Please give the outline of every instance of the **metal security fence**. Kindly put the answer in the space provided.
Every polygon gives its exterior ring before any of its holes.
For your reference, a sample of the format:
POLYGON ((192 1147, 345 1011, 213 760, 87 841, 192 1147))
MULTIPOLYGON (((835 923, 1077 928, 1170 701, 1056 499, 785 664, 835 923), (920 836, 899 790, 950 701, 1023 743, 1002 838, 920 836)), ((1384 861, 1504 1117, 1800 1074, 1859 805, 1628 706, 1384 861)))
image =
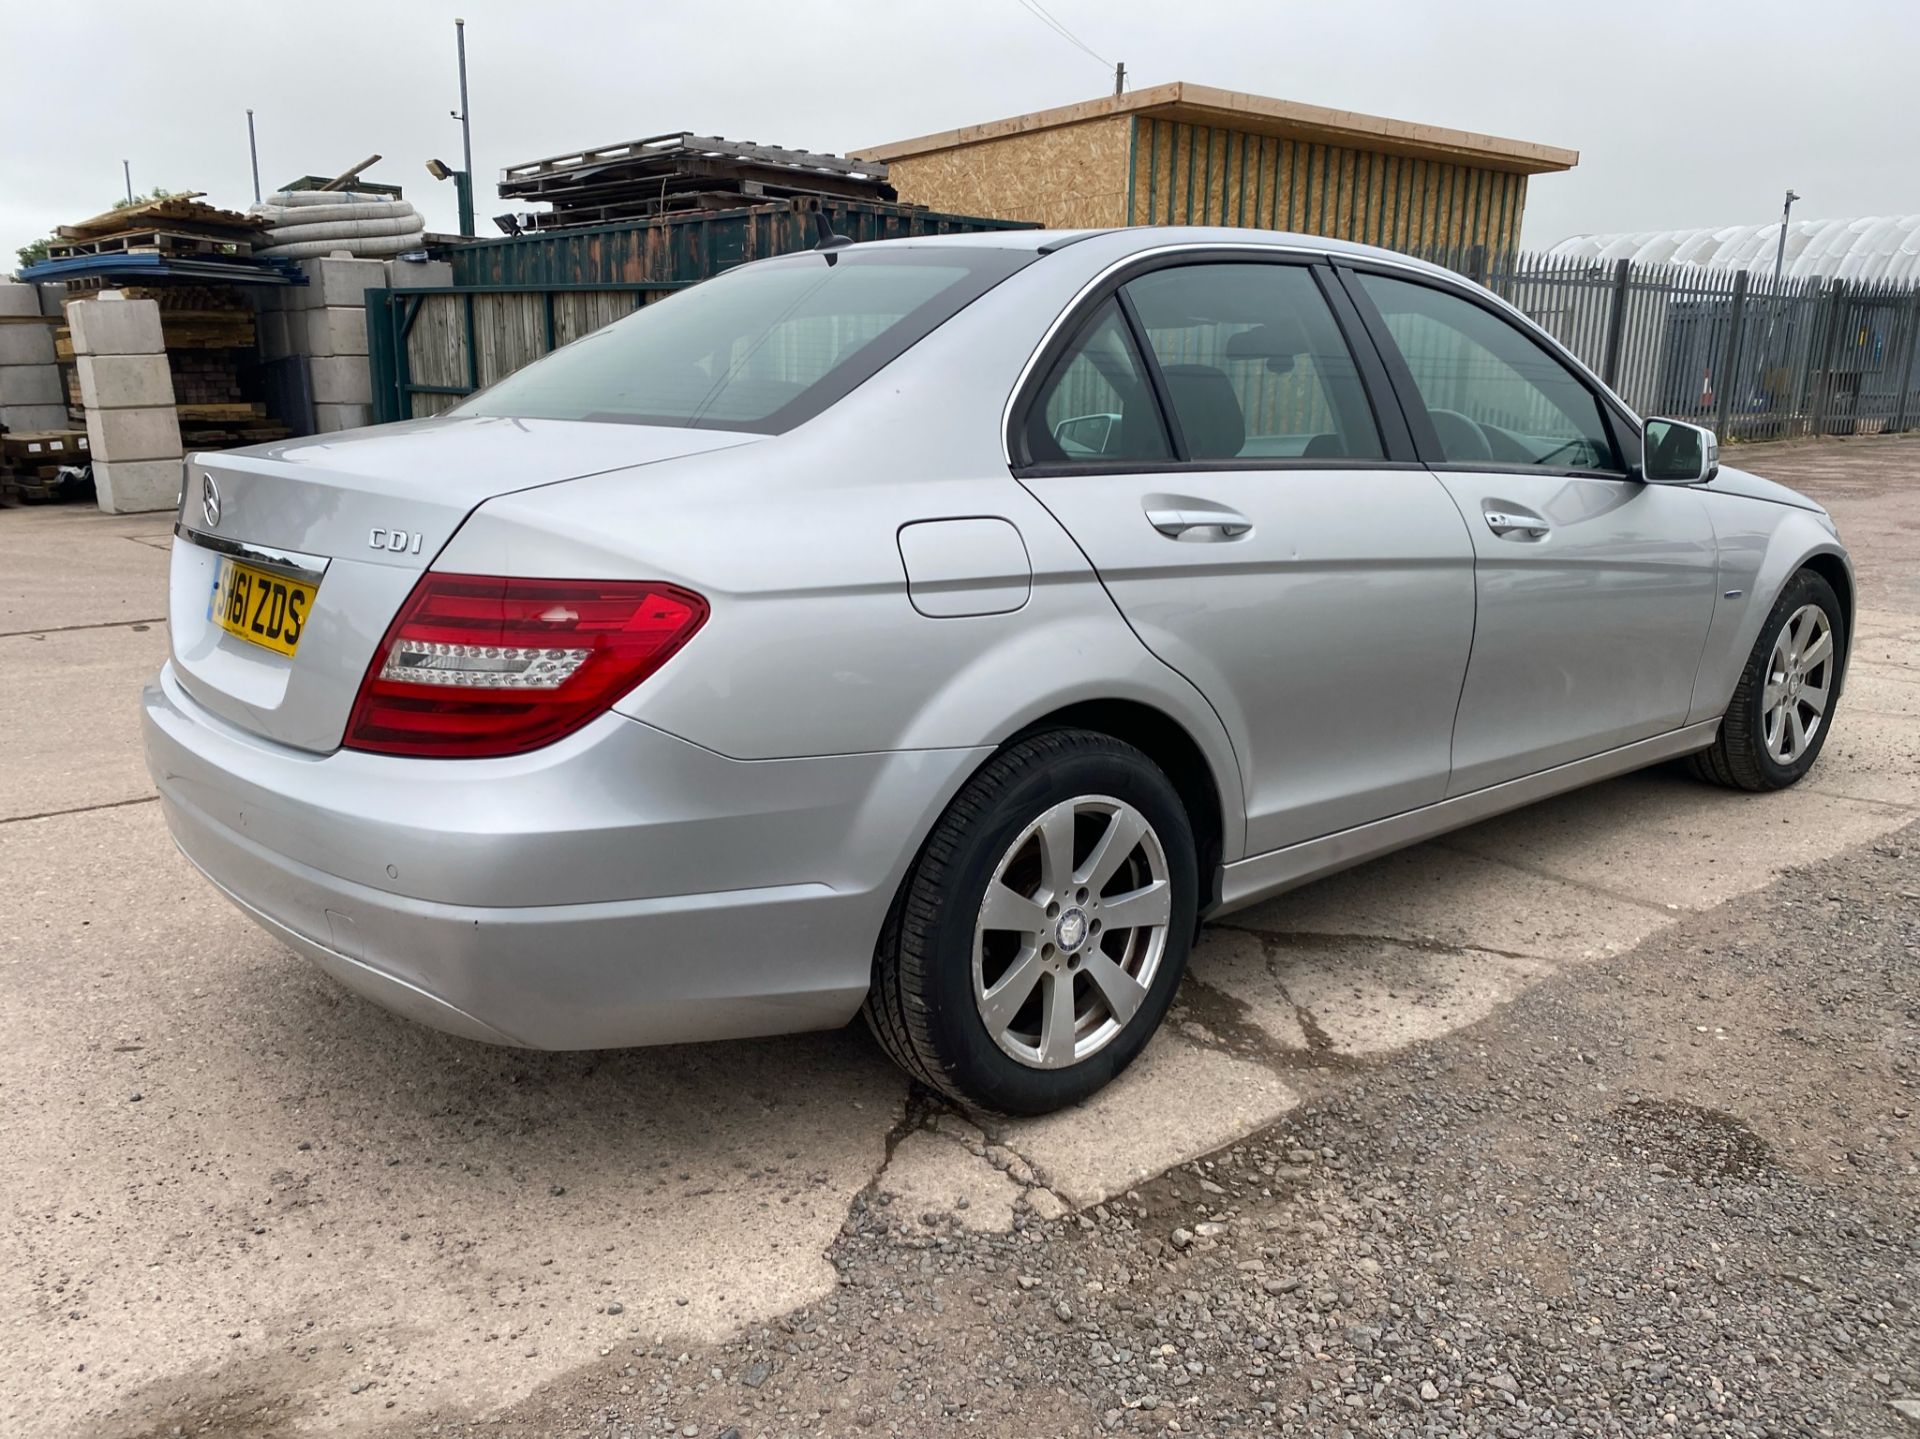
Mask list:
POLYGON ((1647 266, 1530 254, 1493 255, 1476 248, 1426 256, 1494 290, 1572 350, 1640 413, 1692 420, 1735 440, 1904 431, 1920 423, 1920 289, 1911 285, 1820 279, 1786 280, 1684 266, 1647 266))

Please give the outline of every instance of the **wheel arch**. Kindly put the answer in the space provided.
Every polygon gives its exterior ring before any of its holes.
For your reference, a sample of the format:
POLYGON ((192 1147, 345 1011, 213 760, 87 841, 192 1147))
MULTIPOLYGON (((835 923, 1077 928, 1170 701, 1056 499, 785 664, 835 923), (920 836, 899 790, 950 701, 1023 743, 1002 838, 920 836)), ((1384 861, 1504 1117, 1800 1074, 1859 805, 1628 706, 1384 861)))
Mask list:
POLYGON ((1034 734, 1061 729, 1082 729, 1104 734, 1139 749, 1165 773, 1180 797, 1192 825, 1199 870, 1201 913, 1217 906, 1228 844, 1227 827, 1229 795, 1198 742, 1179 721, 1158 708, 1135 700, 1104 698, 1070 703, 1026 723, 1000 745, 996 753, 1034 734))

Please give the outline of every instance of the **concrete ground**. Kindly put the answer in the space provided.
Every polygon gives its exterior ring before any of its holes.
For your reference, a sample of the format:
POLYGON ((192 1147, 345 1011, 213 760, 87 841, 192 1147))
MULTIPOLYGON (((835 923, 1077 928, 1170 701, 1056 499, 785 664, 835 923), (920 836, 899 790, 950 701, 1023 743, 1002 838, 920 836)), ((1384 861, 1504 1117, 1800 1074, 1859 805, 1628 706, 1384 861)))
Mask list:
POLYGON ((421 1030, 350 997, 286 954, 215 895, 170 848, 140 758, 133 696, 164 655, 164 584, 170 517, 108 517, 68 508, 0 510, 0 734, 0 983, 6 995, 0 1053, 0 1433, 203 1433, 211 1415, 246 1414, 228 1433, 380 1432, 433 1417, 490 1415, 624 1344, 708 1342, 822 1299, 837 1281, 825 1254, 860 1199, 991 1231, 1104 1200, 1287 1116, 1319 1077, 1471 1026, 1584 961, 1615 956, 1780 874, 1874 841, 1920 817, 1920 440, 1884 439, 1741 448, 1731 460, 1812 492, 1832 509, 1860 565, 1862 605, 1847 695, 1827 750, 1806 784, 1775 797, 1729 795, 1658 769, 1468 829, 1234 916, 1205 934, 1169 1026, 1131 1073, 1082 1110, 996 1129, 984 1151, 957 1122, 926 1119, 862 1031, 686 1049, 553 1056, 490 1049, 421 1030))

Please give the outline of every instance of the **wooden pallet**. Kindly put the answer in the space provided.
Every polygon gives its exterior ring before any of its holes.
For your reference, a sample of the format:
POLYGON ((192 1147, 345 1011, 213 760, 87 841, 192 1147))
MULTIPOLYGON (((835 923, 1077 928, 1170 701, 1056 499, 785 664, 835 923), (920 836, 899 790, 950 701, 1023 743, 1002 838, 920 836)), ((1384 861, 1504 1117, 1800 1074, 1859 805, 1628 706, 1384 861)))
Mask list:
POLYGON ((198 191, 108 211, 75 224, 59 226, 57 233, 62 240, 88 240, 143 229, 178 231, 208 237, 222 237, 231 243, 246 242, 266 228, 266 222, 259 217, 198 203, 198 191))
POLYGON ((245 424, 258 420, 265 420, 267 415, 266 405, 259 402, 236 402, 232 403, 181 403, 175 407, 183 428, 190 423, 204 423, 222 424, 237 422, 245 424))
POLYGON ((98 237, 63 241, 49 246, 49 258, 58 259, 92 255, 150 253, 176 257, 229 257, 251 253, 251 240, 164 230, 139 230, 135 229, 98 237))
POLYGON ((90 481, 72 472, 86 472, 89 461, 84 430, 10 431, 0 435, 0 495, 17 502, 30 503, 81 497, 91 489, 90 481))

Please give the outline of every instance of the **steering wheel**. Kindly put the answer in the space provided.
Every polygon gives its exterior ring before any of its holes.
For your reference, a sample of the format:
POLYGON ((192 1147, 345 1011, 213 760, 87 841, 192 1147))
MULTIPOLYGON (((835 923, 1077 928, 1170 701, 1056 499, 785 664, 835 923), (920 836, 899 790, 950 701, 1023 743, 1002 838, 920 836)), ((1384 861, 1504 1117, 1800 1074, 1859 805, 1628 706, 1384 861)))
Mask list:
POLYGON ((1449 462, 1490 462, 1493 458, 1492 446, 1482 428, 1466 415, 1447 409, 1431 409, 1429 413, 1440 442, 1442 453, 1449 462))

